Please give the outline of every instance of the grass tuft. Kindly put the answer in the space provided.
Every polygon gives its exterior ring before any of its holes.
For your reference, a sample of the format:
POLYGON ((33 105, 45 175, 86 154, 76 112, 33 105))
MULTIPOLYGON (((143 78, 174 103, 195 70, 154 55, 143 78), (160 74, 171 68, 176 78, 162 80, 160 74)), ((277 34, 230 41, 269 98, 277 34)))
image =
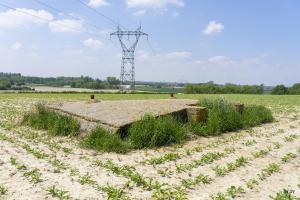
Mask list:
POLYGON ((147 148, 164 146, 166 145, 182 143, 187 137, 187 131, 185 127, 180 123, 170 116, 159 117, 157 118, 151 115, 146 115, 139 121, 133 123, 129 129, 128 134, 128 139, 132 144, 134 148, 139 149, 147 148))
POLYGON ((122 140, 119 135, 108 132, 108 131, 101 127, 97 127, 97 128, 91 131, 91 133, 84 137, 82 141, 81 142, 81 146, 85 148, 93 149, 99 151, 109 152, 126 153, 130 148, 130 144, 127 142, 122 140))
POLYGON ((272 114, 270 110, 262 106, 249 106, 245 107, 243 113, 238 112, 234 105, 230 102, 223 98, 213 99, 204 99, 199 100, 198 105, 208 108, 208 116, 206 121, 200 123, 192 124, 192 131, 196 134, 203 136, 212 136, 219 135, 225 132, 235 131, 243 128, 247 128, 255 126, 263 123, 272 122, 273 118, 272 114))
POLYGON ((36 129, 47 130, 51 135, 58 136, 67 136, 71 135, 73 136, 78 134, 79 133, 80 125, 78 121, 76 119, 66 115, 61 114, 57 112, 50 110, 47 108, 42 104, 38 104, 35 108, 36 111, 25 114, 23 120, 22 124, 27 125, 31 127, 36 129))

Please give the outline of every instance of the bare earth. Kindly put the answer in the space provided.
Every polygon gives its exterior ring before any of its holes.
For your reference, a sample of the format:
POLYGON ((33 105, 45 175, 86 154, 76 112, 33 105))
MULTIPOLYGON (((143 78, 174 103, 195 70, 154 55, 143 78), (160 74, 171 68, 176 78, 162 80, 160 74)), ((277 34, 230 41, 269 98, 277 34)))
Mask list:
POLYGON ((284 188, 294 191, 294 195, 300 197, 300 150, 300 111, 276 115, 276 122, 247 130, 225 134, 219 137, 209 138, 196 138, 182 146, 161 148, 156 150, 147 150, 135 151, 125 155, 110 153, 100 153, 79 148, 77 139, 71 138, 52 138, 42 131, 38 131, 22 126, 16 125, 22 113, 29 110, 31 105, 37 100, 29 99, 0 101, 0 184, 8 189, 5 195, 0 195, 0 199, 57 199, 47 190, 54 185, 59 191, 65 191, 64 198, 77 199, 106 199, 114 192, 119 191, 120 196, 114 199, 166 199, 170 198, 162 195, 162 191, 167 190, 171 195, 170 199, 193 199, 210 199, 219 192, 225 194, 228 199, 233 199, 225 193, 230 186, 242 187, 244 191, 237 194, 236 199, 269 199, 284 188), (244 165, 227 170, 223 175, 218 175, 214 169, 217 166, 226 168, 226 163, 232 163, 242 156, 248 160, 244 165), (198 162, 205 154, 221 152, 221 158, 208 162, 198 162), (278 169, 266 175, 268 165, 273 163, 278 165, 278 169), (40 172, 39 181, 35 182, 36 177, 29 175, 35 168, 40 172), (207 176, 211 180, 206 183, 203 179, 195 178, 200 175, 207 176), (293 158, 283 161, 288 152, 293 158), (169 153, 176 155, 173 159, 167 159, 169 153), (256 181, 251 188, 249 179, 256 181), (16 158, 17 165, 11 161, 16 158), (136 179, 137 175, 142 179, 136 179), (21 164, 27 166, 22 168, 21 164))

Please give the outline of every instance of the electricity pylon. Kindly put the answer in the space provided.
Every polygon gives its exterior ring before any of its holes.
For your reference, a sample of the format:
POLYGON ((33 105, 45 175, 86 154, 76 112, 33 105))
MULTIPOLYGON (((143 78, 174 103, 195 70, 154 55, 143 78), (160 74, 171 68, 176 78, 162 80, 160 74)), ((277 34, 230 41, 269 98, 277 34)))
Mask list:
POLYGON ((134 56, 136 47, 141 36, 148 36, 149 35, 141 31, 141 27, 140 25, 136 31, 122 31, 118 25, 116 32, 110 34, 110 36, 117 36, 121 45, 122 49, 122 58, 121 69, 120 80, 121 82, 120 89, 122 92, 125 88, 125 84, 129 84, 131 90, 135 90, 135 62, 134 64, 135 59, 134 56), (133 43, 126 45, 124 39, 128 39, 129 42, 131 37, 135 39, 133 43))

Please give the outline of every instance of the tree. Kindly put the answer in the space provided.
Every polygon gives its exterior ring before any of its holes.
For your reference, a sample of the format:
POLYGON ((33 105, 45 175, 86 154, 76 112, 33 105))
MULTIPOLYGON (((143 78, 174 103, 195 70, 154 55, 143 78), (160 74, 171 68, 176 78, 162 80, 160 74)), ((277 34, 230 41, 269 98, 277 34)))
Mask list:
POLYGON ((278 86, 274 87, 271 93, 271 94, 278 95, 283 95, 288 94, 288 88, 283 85, 276 85, 278 86))

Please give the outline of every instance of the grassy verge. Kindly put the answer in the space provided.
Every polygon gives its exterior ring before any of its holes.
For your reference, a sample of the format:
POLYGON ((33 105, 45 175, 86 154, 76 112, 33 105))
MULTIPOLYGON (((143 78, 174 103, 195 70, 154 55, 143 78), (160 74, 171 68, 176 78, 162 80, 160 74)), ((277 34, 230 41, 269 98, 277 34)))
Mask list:
POLYGON ((80 126, 79 122, 76 119, 66 115, 61 114, 57 112, 50 110, 43 105, 39 104, 35 106, 35 111, 30 112, 24 115, 24 117, 22 123, 23 125, 27 125, 31 127, 36 129, 47 130, 51 135, 58 136, 67 136, 71 135, 73 136, 78 134, 79 132, 80 126))

